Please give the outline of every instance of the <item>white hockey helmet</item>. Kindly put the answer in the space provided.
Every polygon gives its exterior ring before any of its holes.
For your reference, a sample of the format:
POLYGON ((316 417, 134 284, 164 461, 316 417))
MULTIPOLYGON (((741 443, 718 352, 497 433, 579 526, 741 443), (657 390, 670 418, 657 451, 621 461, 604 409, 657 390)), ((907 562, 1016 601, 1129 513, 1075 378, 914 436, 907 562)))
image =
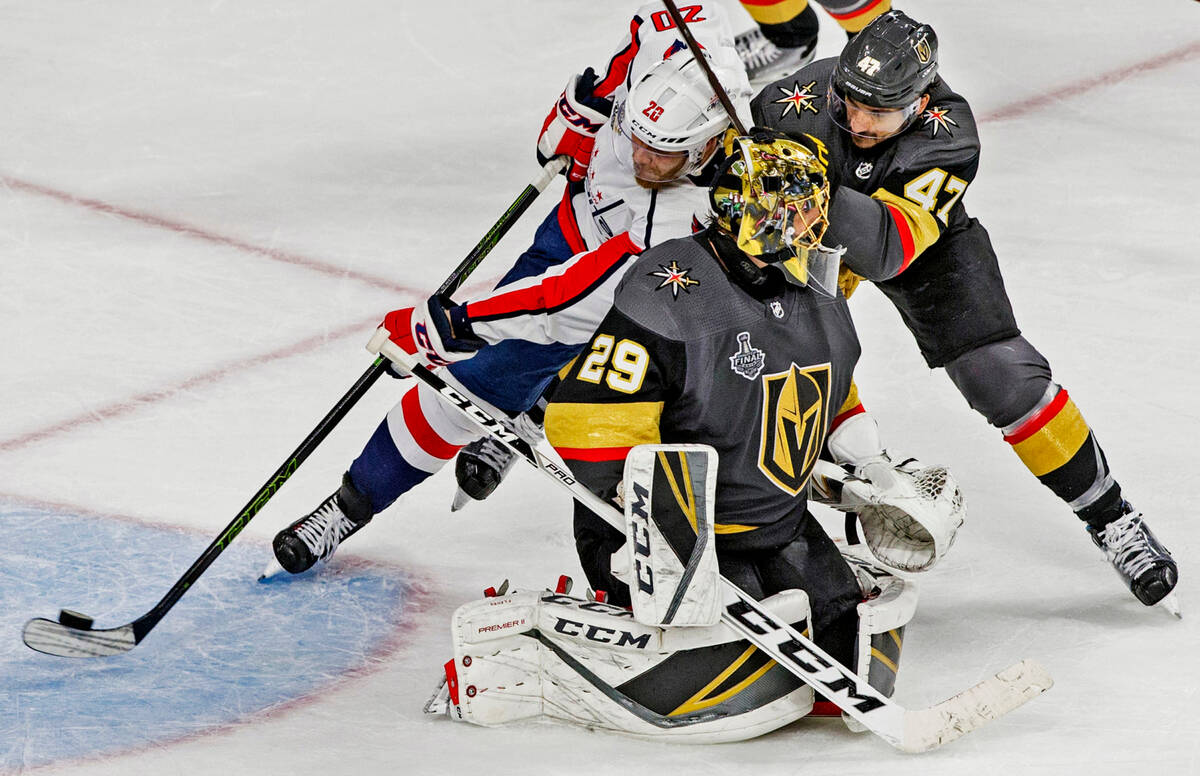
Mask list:
MULTIPOLYGON (((680 51, 650 68, 630 89, 627 98, 614 117, 614 127, 642 153, 657 153, 658 159, 655 163, 634 166, 638 179, 655 183, 669 182, 697 172, 708 162, 719 144, 708 142, 721 135, 730 125, 730 119, 711 86, 700 64, 686 51, 680 51)), ((749 97, 738 87, 745 78, 723 72, 723 68, 713 67, 719 81, 728 90, 735 106, 749 97)))

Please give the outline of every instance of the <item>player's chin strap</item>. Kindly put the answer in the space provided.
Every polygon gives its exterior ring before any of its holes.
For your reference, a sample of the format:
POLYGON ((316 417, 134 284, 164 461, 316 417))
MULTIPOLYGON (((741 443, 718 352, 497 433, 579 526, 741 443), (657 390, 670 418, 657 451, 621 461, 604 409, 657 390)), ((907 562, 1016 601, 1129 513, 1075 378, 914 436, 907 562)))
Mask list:
MULTIPOLYGON (((1034 661, 1025 660, 949 699, 927 709, 908 710, 890 700, 727 579, 722 578, 721 620, 809 686, 840 707, 845 713, 896 748, 909 752, 922 752, 937 748, 1011 711, 1053 686, 1048 672, 1034 661)), ((367 349, 391 359, 398 370, 415 377, 484 432, 490 434, 566 490, 577 500, 618 530, 624 532, 625 515, 577 481, 565 467, 547 457, 393 343, 387 330, 380 328, 371 339, 367 349)))

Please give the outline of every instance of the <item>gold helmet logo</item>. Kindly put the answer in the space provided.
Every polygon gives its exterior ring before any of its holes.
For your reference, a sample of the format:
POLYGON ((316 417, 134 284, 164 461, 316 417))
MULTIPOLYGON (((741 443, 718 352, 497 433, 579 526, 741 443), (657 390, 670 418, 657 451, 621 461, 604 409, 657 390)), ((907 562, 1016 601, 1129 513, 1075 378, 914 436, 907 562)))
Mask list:
POLYGON ((931 61, 932 55, 932 49, 927 36, 923 35, 920 39, 913 44, 913 48, 918 60, 922 65, 926 65, 931 61))
POLYGON ((762 376, 763 401, 758 468, 780 489, 792 495, 798 495, 804 488, 823 445, 827 422, 831 377, 831 367, 829 363, 803 368, 793 363, 787 371, 762 376))

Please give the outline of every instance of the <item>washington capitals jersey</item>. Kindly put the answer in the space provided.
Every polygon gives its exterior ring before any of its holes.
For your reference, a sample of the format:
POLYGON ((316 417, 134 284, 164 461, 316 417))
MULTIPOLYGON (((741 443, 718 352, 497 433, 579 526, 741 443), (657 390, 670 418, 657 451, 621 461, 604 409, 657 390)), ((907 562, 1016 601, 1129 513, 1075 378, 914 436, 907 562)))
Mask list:
POLYGON ((967 102, 939 78, 929 88, 930 101, 911 128, 869 149, 858 149, 830 117, 827 95, 837 58, 814 62, 792 75, 767 86, 751 101, 754 121, 797 137, 808 135, 823 143, 827 158, 838 168, 830 172, 841 184, 831 208, 826 244, 847 246, 844 262, 860 275, 881 281, 900 273, 946 232, 964 229, 968 218, 962 199, 978 168, 980 147, 975 120, 967 102))
MULTIPOLYGON (((643 249, 664 240, 688 234, 708 210, 707 184, 694 178, 684 178, 658 191, 640 187, 633 178, 631 141, 616 126, 621 111, 614 109, 611 120, 598 131, 585 182, 570 192, 570 202, 581 237, 589 250, 621 232, 628 232, 632 241, 643 249)), ((672 56, 690 56, 687 47, 661 3, 650 3, 639 8, 631 21, 628 35, 622 40, 596 85, 595 95, 612 98, 616 106, 625 101, 629 88, 656 64, 672 56)), ((695 39, 723 73, 736 74, 736 81, 723 85, 731 95, 749 95, 751 91, 724 10, 716 3, 691 3, 678 8, 695 39)), ((744 97, 738 100, 741 116, 748 116, 748 104, 744 97)))
POLYGON ((623 461, 632 446, 648 443, 706 443, 716 448, 719 457, 716 515, 718 545, 727 549, 776 546, 790 540, 805 509, 805 487, 833 418, 847 396, 859 347, 844 298, 830 298, 783 281, 781 272, 766 292, 752 293, 729 279, 715 258, 706 233, 669 241, 642 253, 621 282, 612 308, 578 358, 565 373, 546 414, 546 437, 582 481, 602 496, 611 496, 622 476, 623 461))
MULTIPOLYGON (((540 273, 508 283, 465 304, 474 335, 490 344, 519 339, 537 345, 582 345, 610 306, 615 288, 632 257, 649 246, 698 231, 709 217, 709 187, 715 172, 716 161, 697 173, 654 190, 643 188, 634 179, 630 141, 609 122, 599 130, 585 181, 568 188, 565 202, 561 205, 559 223, 578 254, 540 273)), ((687 47, 661 3, 648 3, 635 12, 628 31, 596 83, 595 94, 623 102, 630 86, 656 64, 671 55, 687 55, 687 47)), ((750 88, 733 42, 724 9, 714 3, 692 3, 679 8, 693 35, 715 62, 738 74, 740 82, 729 85, 731 93, 750 94, 750 88)), ((749 111, 743 99, 743 114, 749 111)))

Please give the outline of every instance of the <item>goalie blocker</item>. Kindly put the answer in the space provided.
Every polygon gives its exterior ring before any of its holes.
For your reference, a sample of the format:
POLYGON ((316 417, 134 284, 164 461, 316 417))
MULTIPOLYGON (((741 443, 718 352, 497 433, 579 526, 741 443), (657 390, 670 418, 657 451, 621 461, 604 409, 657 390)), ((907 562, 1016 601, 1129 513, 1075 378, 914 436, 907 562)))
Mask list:
MULTIPOLYGON (((631 582, 633 610, 547 591, 516 593, 460 606, 453 619, 454 658, 445 665, 445 681, 425 711, 443 712, 457 720, 490 726, 542 716, 636 737, 702 743, 744 740, 777 729, 812 711, 813 691, 726 625, 716 623, 712 614, 720 596, 710 516, 717 464, 715 451, 703 445, 649 445, 633 448, 626 462, 624 483, 627 545, 616 555, 624 557, 631 582)), ((856 672, 889 697, 894 686, 905 626, 914 614, 917 595, 915 584, 851 558, 863 591, 856 647, 856 672)), ((765 600, 763 605, 799 630, 809 631, 808 597, 802 590, 787 590, 765 600)))

